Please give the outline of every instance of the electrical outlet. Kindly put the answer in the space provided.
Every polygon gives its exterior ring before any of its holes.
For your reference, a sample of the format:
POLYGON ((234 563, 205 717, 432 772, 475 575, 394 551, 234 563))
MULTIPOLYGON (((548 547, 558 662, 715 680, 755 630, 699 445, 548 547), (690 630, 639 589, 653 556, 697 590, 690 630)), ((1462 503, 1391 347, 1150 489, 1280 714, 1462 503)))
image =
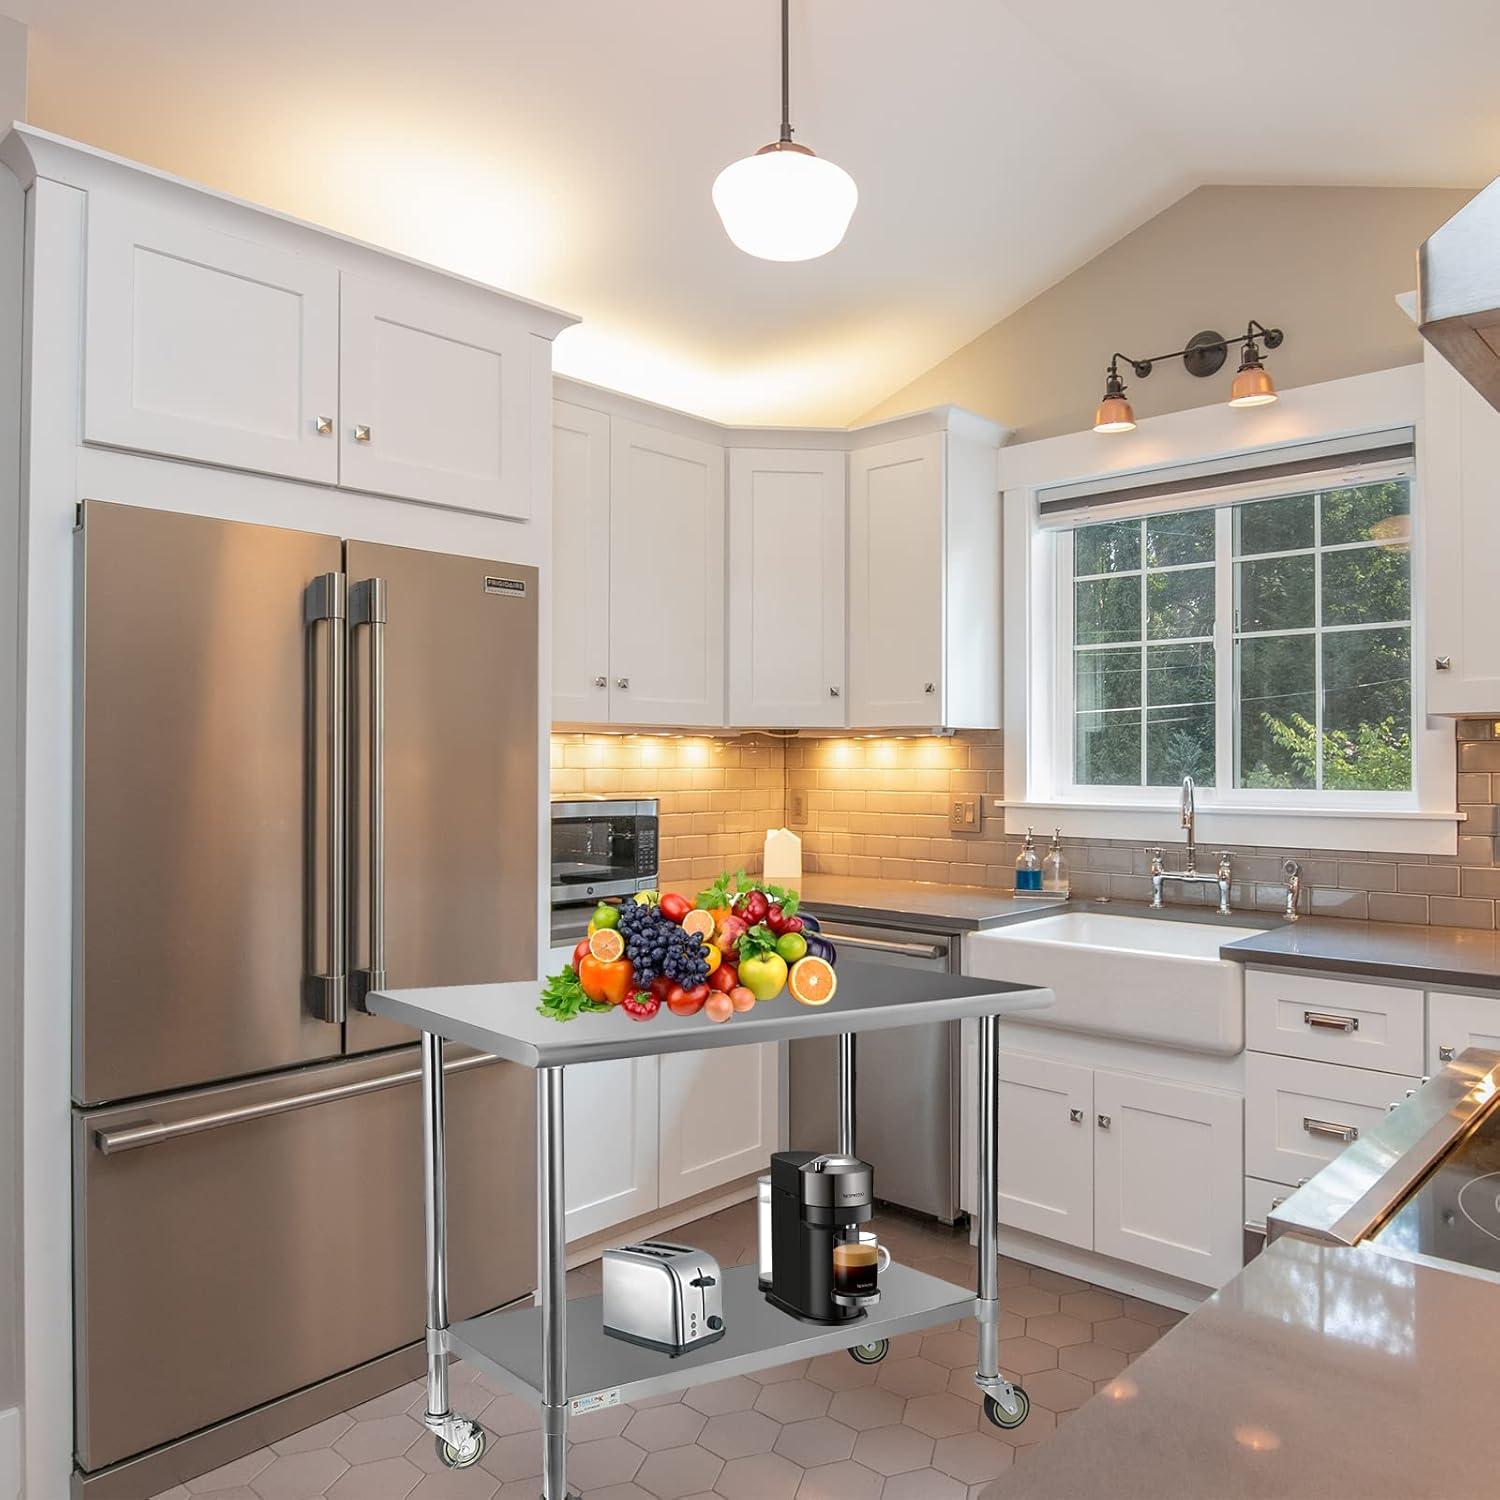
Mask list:
POLYGON ((950 831, 962 833, 976 833, 980 830, 982 814, 982 798, 956 796, 951 799, 949 806, 949 825, 950 831))
POLYGON ((806 825, 808 818, 807 793, 805 789, 795 788, 787 790, 787 816, 789 825, 806 825))

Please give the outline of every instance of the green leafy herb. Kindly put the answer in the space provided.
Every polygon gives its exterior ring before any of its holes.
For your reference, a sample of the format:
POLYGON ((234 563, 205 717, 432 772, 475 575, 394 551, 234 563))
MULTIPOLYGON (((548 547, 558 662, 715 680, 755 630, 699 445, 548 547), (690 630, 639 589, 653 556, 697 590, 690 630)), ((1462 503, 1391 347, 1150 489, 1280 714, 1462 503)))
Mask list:
POLYGON ((569 1021, 581 1014, 608 1012, 612 1007, 606 1003, 596 1002, 588 997, 571 967, 566 967, 557 974, 549 977, 541 993, 541 1002, 537 1008, 539 1014, 561 1022, 569 1021))
POLYGON ((764 922, 750 928, 739 940, 737 947, 738 955, 741 962, 748 958, 763 956, 776 950, 777 937, 764 922))
POLYGON ((756 887, 762 891, 771 903, 779 903, 782 907, 783 915, 789 917, 796 914, 800 900, 798 892, 793 889, 758 883, 756 887))
POLYGON ((701 908, 731 907, 739 897, 753 890, 760 890, 770 903, 780 903, 786 916, 796 915, 800 901, 799 893, 794 890, 764 883, 751 877, 743 870, 722 873, 711 886, 699 893, 695 904, 701 908))

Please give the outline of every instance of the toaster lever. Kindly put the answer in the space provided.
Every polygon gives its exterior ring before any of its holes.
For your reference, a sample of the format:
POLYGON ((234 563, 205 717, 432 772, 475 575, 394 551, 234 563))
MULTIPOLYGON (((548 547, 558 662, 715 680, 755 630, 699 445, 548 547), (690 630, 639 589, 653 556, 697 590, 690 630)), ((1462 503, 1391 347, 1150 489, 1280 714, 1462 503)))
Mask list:
POLYGON ((711 1276, 706 1276, 700 1275, 692 1280, 689 1284, 694 1287, 703 1288, 717 1285, 717 1279, 711 1276))

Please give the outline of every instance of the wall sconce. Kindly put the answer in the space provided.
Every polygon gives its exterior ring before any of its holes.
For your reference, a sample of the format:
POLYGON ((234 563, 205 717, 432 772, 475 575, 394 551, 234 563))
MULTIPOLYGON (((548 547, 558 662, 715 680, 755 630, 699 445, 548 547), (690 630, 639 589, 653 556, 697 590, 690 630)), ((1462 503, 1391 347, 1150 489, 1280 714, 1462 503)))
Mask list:
POLYGON ((1182 349, 1140 360, 1119 352, 1112 355, 1107 370, 1105 393, 1097 409, 1093 431, 1101 433, 1115 433, 1133 430, 1136 423, 1118 367, 1123 360, 1137 379, 1146 379, 1160 361, 1181 358, 1188 373, 1201 378, 1212 376, 1224 366, 1230 345, 1241 344, 1241 361, 1232 385, 1228 405, 1239 408, 1266 405, 1278 399, 1274 383, 1261 361, 1260 342, 1270 351, 1279 348, 1285 338, 1282 329, 1268 328, 1252 318, 1244 334, 1228 339, 1210 329, 1195 334, 1182 349))

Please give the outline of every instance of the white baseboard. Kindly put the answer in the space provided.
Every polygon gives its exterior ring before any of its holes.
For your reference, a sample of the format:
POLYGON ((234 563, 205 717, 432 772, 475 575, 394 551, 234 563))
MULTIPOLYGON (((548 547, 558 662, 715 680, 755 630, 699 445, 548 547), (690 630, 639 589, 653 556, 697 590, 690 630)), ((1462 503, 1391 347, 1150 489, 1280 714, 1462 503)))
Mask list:
POLYGON ((19 1409, 11 1408, 0 1412, 0 1500, 21 1500, 21 1414, 19 1409))

